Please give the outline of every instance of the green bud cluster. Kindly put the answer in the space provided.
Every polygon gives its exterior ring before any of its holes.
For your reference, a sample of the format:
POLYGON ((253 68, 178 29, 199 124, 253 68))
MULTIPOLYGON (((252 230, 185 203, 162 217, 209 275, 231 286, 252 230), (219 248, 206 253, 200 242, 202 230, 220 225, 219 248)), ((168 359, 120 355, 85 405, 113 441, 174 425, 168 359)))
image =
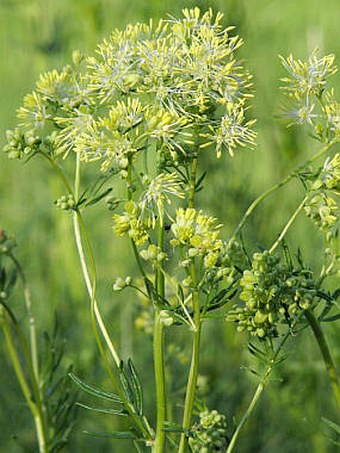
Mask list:
POLYGON ((209 453, 226 451, 227 443, 227 435, 226 431, 227 427, 226 417, 215 410, 210 411, 206 409, 199 414, 200 420, 198 424, 194 425, 192 432, 192 437, 189 438, 189 444, 192 451, 199 453, 209 453))
POLYGON ((277 336, 277 325, 281 322, 286 322, 300 310, 305 310, 311 307, 316 293, 316 289, 310 272, 306 270, 293 270, 281 262, 279 255, 272 255, 267 251, 253 254, 252 268, 244 271, 240 283, 241 289, 240 298, 244 303, 244 307, 236 307, 230 311, 227 317, 227 321, 235 321, 238 325, 238 331, 246 331, 255 336, 262 338, 277 336))
POLYGON ((167 254, 154 244, 150 244, 147 249, 142 250, 141 249, 140 254, 143 259, 147 261, 151 261, 154 265, 156 265, 167 258, 167 254))
POLYGON ((71 194, 67 194, 69 195, 64 195, 55 201, 55 205, 61 209, 67 211, 75 210, 76 208, 76 203, 73 195, 71 194))
POLYGON ((124 279, 123 279, 119 277, 116 279, 113 285, 113 291, 121 291, 132 284, 132 277, 130 276, 128 276, 124 279))
POLYGON ((13 237, 12 236, 8 236, 6 232, 4 230, 0 229, 0 254, 7 254, 9 253, 15 248, 16 244, 16 243, 13 237))
POLYGON ((39 145, 41 144, 41 140, 33 131, 29 131, 25 133, 19 128, 15 128, 14 130, 10 130, 6 131, 6 137, 8 142, 3 149, 8 155, 9 159, 21 159, 29 157, 36 153, 39 149, 39 145))
POLYGON ((211 285, 217 285, 224 280, 229 287, 235 280, 235 272, 236 268, 241 269, 245 268, 245 258, 244 253, 239 243, 235 241, 230 242, 228 241, 223 241, 219 256, 214 266, 208 269, 206 273, 206 281, 211 285))

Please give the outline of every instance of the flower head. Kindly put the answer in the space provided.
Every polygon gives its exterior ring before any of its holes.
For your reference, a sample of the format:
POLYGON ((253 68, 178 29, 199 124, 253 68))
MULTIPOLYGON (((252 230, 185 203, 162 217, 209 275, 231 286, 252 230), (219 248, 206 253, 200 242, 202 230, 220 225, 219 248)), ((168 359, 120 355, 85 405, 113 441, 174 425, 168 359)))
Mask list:
POLYGON ((138 245, 143 245, 149 239, 148 232, 150 225, 143 222, 140 216, 140 208, 134 201, 130 201, 125 204, 125 211, 122 215, 115 214, 113 218, 114 222, 114 232, 119 236, 123 236, 126 234, 138 245))
POLYGON ((338 70, 334 63, 335 59, 334 55, 330 54, 319 58, 319 49, 315 49, 306 63, 301 60, 295 60, 291 54, 288 58, 280 57, 280 59, 283 65, 290 75, 290 77, 283 78, 282 81, 288 84, 281 88, 291 96, 298 99, 302 99, 310 95, 320 95, 324 89, 327 81, 327 78, 332 75, 338 70))
POLYGON ((184 195, 181 189, 180 183, 178 179, 178 175, 174 173, 168 174, 160 173, 154 178, 150 180, 145 175, 144 180, 148 185, 147 188, 141 196, 139 204, 141 211, 141 216, 150 219, 152 225, 154 226, 156 222, 156 217, 160 218, 163 217, 164 205, 167 204, 171 204, 171 200, 170 196, 174 196, 178 198, 184 198, 184 195))
POLYGON ((179 208, 176 212, 176 218, 171 227, 174 238, 170 243, 175 247, 181 247, 186 249, 186 258, 191 259, 197 256, 203 257, 203 262, 206 269, 213 267, 216 263, 222 247, 222 242, 219 238, 219 232, 221 225, 218 225, 216 219, 199 212, 192 208, 183 209, 179 208))
POLYGON ((255 121, 256 120, 245 121, 245 114, 242 105, 235 105, 231 103, 227 103, 225 113, 217 124, 217 127, 209 126, 210 131, 206 134, 202 134, 202 137, 207 140, 201 147, 203 148, 214 143, 216 146, 217 157, 219 158, 222 152, 222 148, 225 147, 232 158, 234 154, 234 149, 238 146, 254 146, 257 134, 251 128, 255 121))

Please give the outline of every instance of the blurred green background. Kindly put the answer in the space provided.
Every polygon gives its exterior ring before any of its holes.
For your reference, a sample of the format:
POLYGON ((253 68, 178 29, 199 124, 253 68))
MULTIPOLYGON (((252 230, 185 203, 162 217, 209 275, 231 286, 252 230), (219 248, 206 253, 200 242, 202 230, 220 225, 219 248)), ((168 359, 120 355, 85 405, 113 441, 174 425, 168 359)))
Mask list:
MULTIPOLYGON (((279 79, 283 74, 277 56, 291 53, 303 59, 316 47, 327 53, 340 54, 339 25, 340 8, 338 0, 238 0, 182 2, 175 0, 0 0, 0 146, 5 142, 4 131, 15 126, 15 112, 26 93, 31 91, 39 74, 53 68, 60 68, 69 61, 73 48, 92 54, 97 43, 115 27, 123 28, 127 23, 165 17, 167 13, 178 16, 183 7, 200 6, 202 10, 210 7, 225 14, 224 23, 237 26, 237 33, 246 41, 240 53, 250 71, 254 74, 255 95, 252 114, 258 121, 259 141, 256 150, 240 150, 234 159, 206 160, 205 164, 209 171, 206 190, 199 197, 200 208, 207 208, 223 222, 227 235, 237 224, 243 211, 258 194, 283 176, 318 147, 304 132, 294 128, 287 129, 274 118, 280 104, 279 79)), ((89 381, 104 384, 106 379, 91 332, 86 297, 73 240, 70 218, 54 208, 53 201, 63 193, 43 162, 34 159, 27 164, 9 161, 0 155, 0 227, 15 234, 19 247, 17 253, 25 267, 33 294, 40 332, 51 330, 57 313, 61 337, 67 341, 65 367, 72 362, 77 372, 89 381)), ((241 437, 237 452, 331 452, 339 451, 321 434, 320 417, 335 418, 329 384, 314 339, 306 331, 296 340, 295 347, 276 375, 277 379, 268 387, 252 419, 241 437)), ((103 309, 115 338, 124 356, 133 355, 144 379, 149 383, 146 391, 150 412, 153 401, 153 385, 151 372, 151 340, 133 329, 133 321, 136 309, 132 294, 119 297, 112 293, 111 284, 116 276, 124 276, 135 271, 130 259, 128 244, 112 236, 110 214, 96 207, 86 215, 99 269, 99 288, 103 309)), ((208 378, 207 401, 210 407, 226 413, 231 424, 233 415, 238 420, 251 396, 257 380, 245 368, 249 362, 245 337, 234 335, 234 326, 222 324, 217 328, 206 325, 203 343, 203 356, 200 373, 208 378)), ((0 344, 1 364, 0 396, 0 452, 28 452, 34 445, 33 427, 11 368, 4 358, 3 348, 0 344)), ((298 184, 269 199, 255 214, 245 232, 246 244, 270 245, 283 221, 297 204, 298 184)), ((67 451, 81 451, 116 452, 133 450, 130 444, 118 444, 110 440, 95 439, 83 433, 84 428, 94 431, 110 431, 116 422, 103 416, 95 418, 81 410, 67 451)), ((292 249, 299 244, 309 265, 316 268, 321 248, 321 239, 310 222, 300 219, 293 235, 288 236, 292 249)), ((335 363, 340 364, 339 328, 336 324, 327 326, 326 333, 333 348, 335 363)), ((183 383, 174 381, 186 365, 174 360, 173 388, 180 389, 183 383)), ((179 344, 184 355, 188 352, 189 336, 183 335, 179 344)), ((17 310, 23 303, 18 295, 17 310)), ((338 74, 333 81, 334 86, 339 82, 338 74)))

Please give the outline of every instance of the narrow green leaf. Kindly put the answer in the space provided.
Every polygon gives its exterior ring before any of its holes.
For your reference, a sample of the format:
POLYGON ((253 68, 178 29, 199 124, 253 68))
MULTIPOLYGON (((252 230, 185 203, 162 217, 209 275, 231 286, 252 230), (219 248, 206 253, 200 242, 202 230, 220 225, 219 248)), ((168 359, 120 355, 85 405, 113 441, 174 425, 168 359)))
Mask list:
POLYGON ((144 280, 148 294, 151 300, 155 306, 161 309, 166 309, 170 306, 169 302, 158 294, 152 282, 148 278, 144 278, 144 280))
POLYGON ((112 188, 108 188, 108 189, 101 193, 101 194, 90 200, 85 203, 85 206, 91 206, 97 203, 109 194, 113 190, 112 188))
POLYGON ((111 433, 98 433, 85 430, 84 433, 92 436, 104 438, 108 438, 125 439, 136 439, 136 437, 133 432, 129 431, 118 431, 111 433))
POLYGON ((141 383, 135 367, 131 359, 128 359, 128 364, 131 375, 131 385, 134 396, 137 412, 140 415, 144 414, 143 413, 143 392, 141 383))
POLYGON ((250 353, 251 354, 260 359, 263 360, 263 359, 266 360, 266 356, 267 357, 265 352, 261 350, 252 343, 249 343, 248 346, 248 350, 250 353))
POLYGON ((6 291, 9 296, 11 294, 16 282, 17 278, 17 270, 15 269, 13 269, 10 273, 7 279, 6 291))
POLYGON ((326 424, 334 431, 338 434, 340 434, 340 425, 339 425, 332 421, 324 417, 322 417, 322 421, 326 424))
POLYGON ((210 301, 209 300, 208 311, 210 311, 215 310, 223 306, 233 298, 237 291, 237 290, 230 292, 230 288, 226 288, 222 290, 210 301))
POLYGON ((87 384, 81 380, 72 373, 69 373, 70 378, 85 392, 93 396, 112 401, 118 404, 123 404, 122 401, 119 396, 110 392, 105 391, 101 389, 88 384, 87 384))
POLYGON ((131 386, 128 379, 127 378, 124 369, 123 362, 121 362, 121 366, 119 371, 120 371, 119 375, 120 381, 122 385, 126 398, 133 404, 135 403, 134 399, 134 395, 132 391, 131 386))
POLYGON ((202 185, 206 176, 206 172, 203 172, 203 173, 196 182, 195 186, 195 190, 198 191, 202 189, 202 185))
POLYGON ((118 416, 126 416, 128 415, 126 411, 125 410, 121 410, 106 408, 101 408, 85 405, 87 404, 79 403, 78 401, 77 406, 96 412, 118 416))
POLYGON ((336 314, 338 315, 329 316, 331 317, 324 318, 320 321, 324 322, 330 322, 340 319, 340 314, 336 314))
POLYGON ((0 288, 4 288, 5 287, 6 279, 6 271, 4 267, 2 267, 0 271, 0 288))

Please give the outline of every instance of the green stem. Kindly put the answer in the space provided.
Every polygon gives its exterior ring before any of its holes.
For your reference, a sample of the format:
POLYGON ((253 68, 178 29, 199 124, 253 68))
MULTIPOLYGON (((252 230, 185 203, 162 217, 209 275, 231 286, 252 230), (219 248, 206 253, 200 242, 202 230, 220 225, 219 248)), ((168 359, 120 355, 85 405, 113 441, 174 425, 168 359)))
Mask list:
MULTIPOLYGON (((83 220, 78 211, 76 219, 74 215, 75 234, 78 252, 80 259, 83 273, 89 295, 91 298, 91 308, 92 318, 96 340, 102 358, 106 368, 114 385, 115 389, 122 400, 129 414, 134 421, 136 425, 148 440, 152 435, 149 429, 146 428, 136 413, 132 404, 128 402, 124 394, 121 389, 119 382, 115 374, 113 373, 103 348, 97 327, 98 326, 106 344, 118 369, 120 367, 121 360, 112 342, 103 320, 101 316, 95 296, 95 284, 92 284, 81 239, 80 222, 84 228, 83 220)), ((90 257, 90 261, 94 264, 92 252, 86 231, 82 227, 83 235, 86 234, 85 240, 90 257)))
MULTIPOLYGON (((94 331, 97 344, 106 369, 117 392, 132 419, 143 435, 146 439, 151 440, 153 435, 152 430, 148 425, 146 419, 144 424, 136 413, 132 404, 127 400, 117 377, 113 372, 103 347, 98 330, 98 326, 117 368, 119 368, 121 360, 111 340, 101 316, 95 295, 96 291, 96 268, 91 245, 81 213, 76 209, 73 216, 73 220, 75 236, 78 254, 80 259, 81 267, 87 290, 91 300, 91 314, 94 331), (82 236, 84 239, 86 247, 86 251, 90 261, 91 273, 88 267, 85 251, 83 245, 82 236)), ((48 156, 45 156, 60 177, 68 193, 73 194, 76 201, 78 201, 80 186, 80 160, 79 155, 77 155, 75 175, 75 186, 74 193, 63 171, 55 161, 48 156)))
POLYGON ((38 384, 39 381, 39 366, 38 351, 37 340, 35 319, 33 314, 32 307, 32 303, 30 290, 27 282, 25 274, 21 265, 14 255, 10 254, 8 256, 10 257, 15 265, 22 282, 27 313, 28 313, 29 321, 30 345, 31 357, 32 367, 35 379, 38 384))
MULTIPOLYGON (((121 360, 112 342, 100 312, 95 295, 96 291, 96 283, 97 279, 95 262, 91 246, 82 216, 78 209, 77 209, 73 215, 74 229, 77 248, 81 264, 81 266, 88 293, 91 299, 91 306, 100 330, 107 346, 118 369, 120 367, 121 360), (88 271, 86 258, 82 242, 82 237, 81 230, 83 234, 90 262, 92 273, 92 278, 91 280, 89 269, 88 271)), ((76 201, 78 201, 80 185, 80 158, 78 153, 77 155, 75 177, 75 181, 74 196, 76 201)))
POLYGON ((304 313, 312 329, 322 355, 328 375, 330 380, 336 403, 340 412, 340 385, 339 380, 331 354, 324 334, 321 328, 320 324, 317 320, 314 314, 311 310, 306 310, 304 313))
MULTIPOLYGON (((190 271, 192 283, 194 289, 192 294, 193 312, 193 319, 195 327, 193 334, 192 354, 188 380, 187 384, 182 426, 185 432, 181 436, 178 453, 186 453, 188 446, 188 439, 187 432, 190 428, 196 392, 198 375, 201 332, 201 328, 202 324, 201 319, 199 291, 198 293, 197 286, 196 265, 194 261, 191 264, 190 271)), ((195 202, 196 179, 198 167, 198 157, 195 157, 192 163, 190 186, 190 190, 188 200, 188 208, 194 208, 195 202)))
POLYGON ((284 186, 300 173, 299 172, 315 161, 328 151, 333 145, 333 141, 325 146, 317 153, 309 159, 295 168, 289 175, 280 182, 276 184, 271 187, 257 198, 249 207, 246 211, 242 218, 240 222, 232 234, 229 243, 230 244, 233 242, 238 234, 242 229, 250 216, 259 204, 264 200, 270 195, 279 189, 284 186))
POLYGON ((48 155, 44 153, 40 153, 41 156, 46 159, 56 172, 61 180, 65 188, 69 194, 73 194, 73 192, 71 186, 68 181, 62 169, 54 159, 48 155))
POLYGON ((188 439, 187 432, 190 428, 195 398, 197 383, 199 360, 200 343, 201 335, 201 330, 200 307, 198 293, 194 292, 193 296, 194 316, 194 320, 196 328, 194 334, 191 362, 187 386, 186 393, 184 412, 183 416, 182 427, 185 431, 181 436, 179 449, 178 452, 183 453, 187 451, 188 443, 188 439))
POLYGON ((31 391, 27 382, 16 350, 14 344, 3 307, 0 307, 1 315, 1 322, 9 355, 17 378, 22 391, 28 406, 33 416, 35 424, 40 453, 48 453, 47 443, 47 439, 43 415, 40 406, 33 401, 31 391))
MULTIPOLYGON (((77 211, 75 212, 73 217, 75 238, 79 257, 84 278, 88 293, 91 299, 91 310, 93 313, 102 335, 113 359, 117 367, 119 368, 121 360, 112 342, 100 312, 95 295, 96 287, 94 274, 92 282, 89 271, 82 242, 82 236, 81 229, 83 232, 83 236, 85 229, 80 227, 84 225, 81 214, 77 211)), ((85 238, 86 247, 88 251, 91 264, 91 268, 93 268, 93 256, 89 249, 89 242, 87 236, 85 238)))
POLYGON ((195 202, 196 179, 197 175, 198 165, 198 156, 197 156, 193 158, 191 172, 190 184, 190 188, 188 200, 188 207, 190 208, 194 208, 195 202))
POLYGON ((277 239, 272 246, 269 251, 269 253, 273 253, 274 251, 278 246, 284 238, 287 233, 288 230, 295 220, 305 205, 308 199, 307 195, 302 201, 298 207, 288 221, 277 239))
MULTIPOLYGON (((153 347, 154 355, 154 365, 157 405, 157 417, 155 441, 153 451, 156 453, 160 453, 164 452, 166 439, 164 428, 166 413, 166 396, 165 373, 164 342, 165 328, 161 318, 160 308, 156 307, 155 308, 153 347)), ((160 262, 156 269, 156 290, 161 299, 163 299, 165 295, 165 279, 162 270, 162 263, 160 262)), ((158 225, 158 247, 162 252, 164 249, 164 214, 159 216, 158 225)))
POLYGON ((234 449, 240 433, 242 429, 252 414, 257 403, 266 385, 268 379, 274 367, 279 354, 287 340, 291 336, 292 330, 295 326, 303 313, 300 313, 286 332, 278 345, 271 358, 268 362, 258 385, 251 401, 239 424, 234 432, 227 449, 225 453, 231 453, 234 449))
POLYGON ((24 271, 20 263, 13 254, 9 253, 8 256, 13 261, 22 282, 24 294, 25 304, 29 319, 29 348, 24 336, 17 322, 14 319, 13 321, 26 361, 31 380, 36 403, 37 413, 34 417, 39 446, 41 443, 46 444, 46 440, 39 440, 43 438, 47 439, 44 413, 45 409, 44 409, 42 389, 40 382, 39 369, 38 348, 35 319, 33 313, 31 295, 24 271))
POLYGON ((157 409, 157 419, 155 439, 153 450, 154 453, 163 453, 165 446, 165 440, 166 440, 164 428, 166 413, 166 400, 165 377, 164 354, 164 325, 162 322, 160 315, 160 310, 156 307, 154 323, 155 321, 153 342, 154 362, 155 381, 156 387, 157 409))

